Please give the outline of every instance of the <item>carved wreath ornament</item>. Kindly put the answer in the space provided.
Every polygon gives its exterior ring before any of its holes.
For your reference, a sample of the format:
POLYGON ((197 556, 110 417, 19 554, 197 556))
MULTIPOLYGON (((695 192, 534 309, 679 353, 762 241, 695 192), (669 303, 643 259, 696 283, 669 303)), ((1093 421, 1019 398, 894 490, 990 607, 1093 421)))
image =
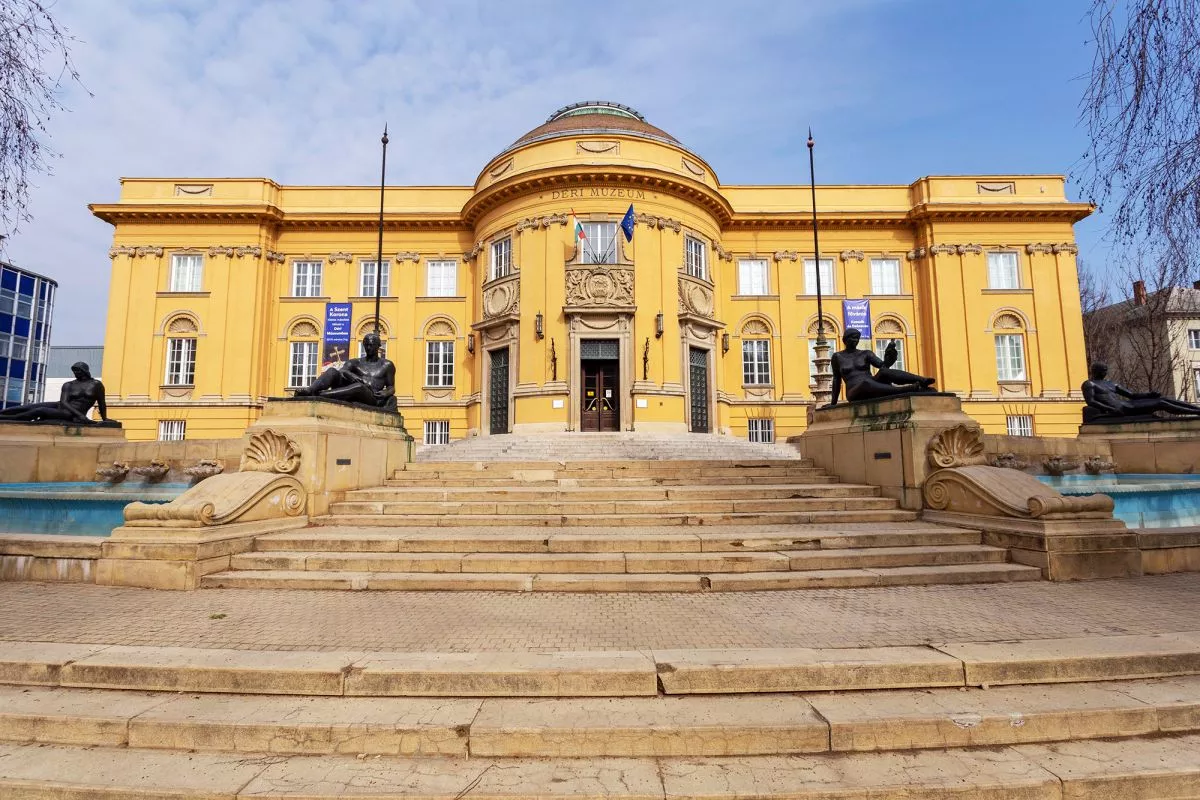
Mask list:
POLYGON ((943 469, 956 467, 986 464, 981 428, 960 424, 932 436, 927 447, 927 455, 932 466, 943 469))
POLYGON ((243 453, 240 465, 240 472, 262 472, 290 474, 296 471, 300 462, 300 450, 287 436, 269 429, 252 435, 243 453))

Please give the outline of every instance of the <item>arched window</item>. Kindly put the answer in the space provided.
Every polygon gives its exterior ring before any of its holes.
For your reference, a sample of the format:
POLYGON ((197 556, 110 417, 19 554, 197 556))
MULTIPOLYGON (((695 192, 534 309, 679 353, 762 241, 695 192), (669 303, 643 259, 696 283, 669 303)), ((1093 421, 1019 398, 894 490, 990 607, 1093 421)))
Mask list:
POLYGON ((439 318, 431 321, 425 328, 424 337, 426 341, 426 377, 425 386, 430 387, 452 387, 454 383, 454 350, 456 331, 452 322, 446 319, 439 318))
POLYGON ((758 318, 753 318, 745 322, 741 330, 743 374, 743 385, 750 386, 770 385, 772 381, 770 348, 771 342, 771 328, 765 320, 758 318))
POLYGON ((170 386, 194 386, 197 347, 198 323, 191 315, 181 314, 170 319, 165 326, 166 340, 166 364, 164 384, 170 386))
POLYGON ((882 359, 888 346, 893 343, 896 345, 897 359, 893 366, 898 369, 904 370, 906 361, 905 344, 905 329, 903 325, 898 319, 891 317, 881 317, 874 326, 873 347, 875 354, 882 359))
POLYGON ((296 388, 308 386, 316 379, 320 361, 319 347, 320 332, 316 323, 308 319, 302 319, 293 324, 288 333, 289 368, 287 388, 296 388))
POLYGON ((1025 326, 1021 318, 1014 312, 1000 312, 995 318, 992 325, 995 342, 998 381, 1002 382, 1009 381, 1022 382, 1027 380, 1025 349, 1025 326))

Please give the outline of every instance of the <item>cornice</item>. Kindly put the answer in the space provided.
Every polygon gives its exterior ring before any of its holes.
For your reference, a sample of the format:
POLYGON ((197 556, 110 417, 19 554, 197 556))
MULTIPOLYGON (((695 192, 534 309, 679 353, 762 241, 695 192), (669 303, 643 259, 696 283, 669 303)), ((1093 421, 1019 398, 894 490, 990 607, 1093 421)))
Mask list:
POLYGON ((571 165, 546 168, 518 174, 485 187, 472 196, 463 207, 461 218, 466 224, 474 226, 485 213, 515 198, 538 192, 581 187, 600 183, 669 194, 692 202, 708 211, 721 226, 727 225, 733 217, 733 208, 717 190, 700 182, 673 173, 642 167, 615 165, 592 166, 586 165, 571 165))
POLYGON ((1029 220, 1077 222, 1089 216, 1096 208, 1092 204, 1063 202, 1045 203, 1015 203, 924 203, 914 206, 908 214, 909 219, 915 222, 946 220, 1002 219, 1014 221, 1029 220))
MULTIPOLYGON (((130 222, 212 224, 242 223, 267 224, 283 229, 312 229, 375 230, 378 225, 378 214, 369 212, 287 213, 275 206, 263 206, 156 204, 93 204, 88 207, 95 216, 113 225, 130 222)), ((384 230, 425 230, 432 229, 466 231, 470 230, 457 213, 384 213, 384 230)))

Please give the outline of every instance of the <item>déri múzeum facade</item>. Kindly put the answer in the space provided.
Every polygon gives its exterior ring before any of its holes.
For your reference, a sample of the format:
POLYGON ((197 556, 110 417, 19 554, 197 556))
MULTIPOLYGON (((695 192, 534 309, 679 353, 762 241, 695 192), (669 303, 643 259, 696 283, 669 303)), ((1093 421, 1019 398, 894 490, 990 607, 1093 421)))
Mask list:
POLYGON ((115 228, 105 354, 110 413, 123 421, 130 439, 239 437, 267 399, 309 384, 326 364, 357 355, 361 335, 373 329, 376 281, 382 279, 380 325, 386 356, 397 365, 396 395, 410 430, 433 444, 470 435, 548 431, 711 431, 765 440, 801 433, 814 400, 818 269, 822 285, 826 336, 835 346, 849 324, 862 330, 862 347, 898 346, 900 367, 936 378, 936 389, 957 393, 987 432, 1069 436, 1080 422, 1080 386, 1086 376, 1073 227, 1092 207, 1068 201, 1062 175, 924 177, 908 185, 818 186, 815 191, 822 260, 813 260, 812 206, 807 185, 723 185, 706 160, 626 106, 589 102, 562 109, 486 163, 472 186, 387 187, 384 194, 384 260, 377 265, 378 186, 281 186, 268 179, 123 179, 119 201, 90 208, 115 228))

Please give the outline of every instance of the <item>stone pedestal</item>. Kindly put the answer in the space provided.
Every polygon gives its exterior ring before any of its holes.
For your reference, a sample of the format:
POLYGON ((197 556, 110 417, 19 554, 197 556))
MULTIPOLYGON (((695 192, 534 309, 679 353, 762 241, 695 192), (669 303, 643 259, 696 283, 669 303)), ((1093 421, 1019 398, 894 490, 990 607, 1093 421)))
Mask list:
POLYGON ((1106 442, 1119 471, 1125 473, 1181 474, 1200 472, 1200 419, 1167 419, 1154 421, 1090 423, 1079 426, 1079 441, 1106 442))
POLYGON ((294 474, 304 487, 307 497, 307 513, 311 516, 327 514, 331 503, 342 500, 347 491, 381 486, 398 469, 413 459, 414 440, 406 431, 401 414, 371 410, 350 404, 308 399, 300 400, 268 400, 259 419, 246 430, 248 435, 271 429, 286 436, 297 445, 301 454, 300 466, 294 474))
POLYGON ((97 426, 15 422, 0 422, 0 483, 55 482, 95 481, 101 446, 126 443, 125 434, 123 428, 97 426))
POLYGON ((802 456, 813 459, 817 465, 845 482, 878 485, 885 496, 897 499, 903 509, 918 510, 922 508, 922 486, 929 471, 926 459, 928 440, 943 430, 960 424, 978 429, 978 424, 962 412, 960 400, 955 395, 929 393, 898 396, 882 400, 848 403, 814 410, 812 423, 803 435, 788 439, 789 444, 798 444, 802 456))

